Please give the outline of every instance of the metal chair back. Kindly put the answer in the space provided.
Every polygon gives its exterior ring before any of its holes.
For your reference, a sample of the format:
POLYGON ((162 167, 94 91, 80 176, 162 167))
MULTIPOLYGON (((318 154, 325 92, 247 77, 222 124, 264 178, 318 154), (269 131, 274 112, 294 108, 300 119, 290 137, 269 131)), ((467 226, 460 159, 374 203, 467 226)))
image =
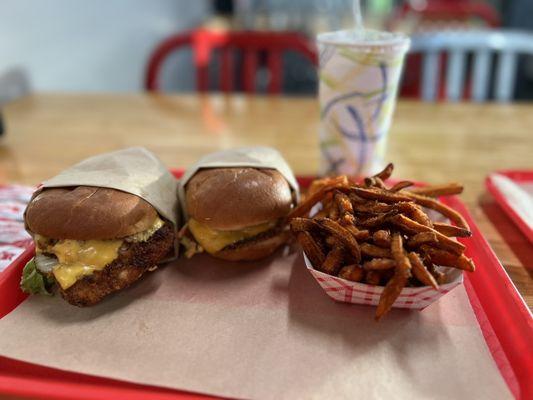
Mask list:
POLYGON ((412 39, 412 45, 411 52, 423 54, 421 97, 425 101, 434 101, 438 99, 439 83, 442 73, 445 72, 445 99, 449 101, 458 101, 466 97, 468 91, 472 100, 478 102, 483 102, 489 99, 493 56, 496 61, 494 78, 494 99, 500 102, 507 102, 512 99, 516 81, 516 74, 518 58, 521 54, 533 55, 533 33, 517 31, 488 30, 486 31, 438 32, 415 35, 412 39), (445 71, 441 71, 441 58, 445 53, 447 57, 445 71), (467 76, 468 68, 468 61, 471 54, 472 60, 471 77, 467 76), (464 83, 471 82, 471 89, 464 83))

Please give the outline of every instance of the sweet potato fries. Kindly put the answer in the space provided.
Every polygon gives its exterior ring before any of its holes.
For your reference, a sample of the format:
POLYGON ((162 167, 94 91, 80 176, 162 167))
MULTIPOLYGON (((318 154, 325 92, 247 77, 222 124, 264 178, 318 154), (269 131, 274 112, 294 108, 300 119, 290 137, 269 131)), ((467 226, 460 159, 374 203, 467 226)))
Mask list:
POLYGON ((467 237, 471 235, 468 225, 460 214, 437 200, 437 196, 454 195, 462 192, 462 186, 456 183, 415 188, 410 180, 398 182, 389 188, 385 183, 393 171, 393 165, 389 164, 382 172, 365 179, 363 184, 352 183, 346 176, 320 179, 313 182, 305 199, 289 216, 291 229, 315 269, 345 279, 384 287, 376 312, 377 320, 388 312, 404 287, 409 286, 430 286, 436 289, 445 282, 446 276, 438 266, 452 267, 471 272, 475 269, 474 263, 464 255, 465 246, 451 237, 467 237), (425 209, 435 210, 450 220, 453 224, 432 222, 425 209), (322 209, 309 217, 311 209, 320 202, 322 209))

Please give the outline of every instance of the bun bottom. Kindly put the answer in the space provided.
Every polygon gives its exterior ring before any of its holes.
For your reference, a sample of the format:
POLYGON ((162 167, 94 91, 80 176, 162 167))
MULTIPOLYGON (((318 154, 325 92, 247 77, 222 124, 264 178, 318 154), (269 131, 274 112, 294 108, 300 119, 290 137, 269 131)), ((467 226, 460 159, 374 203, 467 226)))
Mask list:
POLYGON ((258 235, 260 236, 236 244, 228 246, 221 250, 215 253, 210 253, 213 257, 224 260, 231 261, 251 261, 264 258, 274 253, 277 249, 288 241, 290 232, 286 231, 273 230, 267 234, 258 235))

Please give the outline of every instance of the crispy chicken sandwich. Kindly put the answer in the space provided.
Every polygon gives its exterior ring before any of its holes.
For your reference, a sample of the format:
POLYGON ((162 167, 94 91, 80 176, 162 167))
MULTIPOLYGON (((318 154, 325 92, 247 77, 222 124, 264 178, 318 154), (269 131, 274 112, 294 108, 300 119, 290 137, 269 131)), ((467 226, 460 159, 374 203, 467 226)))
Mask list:
POLYGON ((36 244, 36 256, 24 269, 21 286, 24 291, 31 293, 48 293, 55 286, 66 301, 77 306, 89 306, 97 303, 110 294, 125 288, 141 278, 144 273, 169 256, 173 252, 175 234, 172 223, 162 218, 151 204, 135 195, 113 189, 87 186, 45 189, 32 199, 25 212, 25 223, 36 244))
POLYGON ((294 205, 293 193, 289 184, 282 174, 275 170, 246 167, 234 167, 230 168, 216 168, 200 169, 185 185, 185 202, 189 218, 187 226, 191 235, 201 248, 214 257, 230 261, 255 260, 268 256, 288 240, 288 233, 286 229, 285 218, 294 205))

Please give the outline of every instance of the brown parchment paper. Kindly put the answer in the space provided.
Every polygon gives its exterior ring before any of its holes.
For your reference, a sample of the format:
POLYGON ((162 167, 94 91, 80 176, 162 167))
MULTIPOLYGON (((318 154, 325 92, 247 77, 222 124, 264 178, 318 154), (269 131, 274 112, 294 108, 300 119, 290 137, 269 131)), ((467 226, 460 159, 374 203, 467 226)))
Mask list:
POLYGON ((374 307, 336 303, 328 298, 306 270, 300 250, 285 257, 279 252, 273 257, 257 263, 232 263, 215 260, 206 255, 173 261, 125 291, 92 308, 80 309, 69 305, 59 298, 32 296, 0 321, 0 355, 68 370, 129 381, 237 398, 270 399, 508 399, 512 397, 488 351, 463 287, 459 286, 423 311, 393 309, 379 324, 373 321, 374 307))
MULTIPOLYGON (((179 227, 179 220, 177 192, 178 181, 168 170, 166 166, 152 153, 143 147, 133 147, 90 157, 66 169, 54 177, 43 182, 41 187, 34 193, 33 198, 44 189, 56 187, 79 186, 91 186, 111 188, 137 195, 148 202, 165 218, 174 224, 175 230, 179 227)), ((178 251, 177 240, 175 246, 175 256, 178 251)))
POLYGON ((295 203, 297 203, 299 196, 299 186, 292 170, 281 154, 273 148, 269 147, 256 146, 254 147, 244 147, 229 149, 208 154, 204 156, 194 164, 188 168, 182 177, 179 182, 179 197, 183 214, 187 219, 187 214, 185 198, 185 186, 198 170, 206 168, 229 167, 251 167, 269 169, 275 169, 283 175, 293 190, 295 203))

